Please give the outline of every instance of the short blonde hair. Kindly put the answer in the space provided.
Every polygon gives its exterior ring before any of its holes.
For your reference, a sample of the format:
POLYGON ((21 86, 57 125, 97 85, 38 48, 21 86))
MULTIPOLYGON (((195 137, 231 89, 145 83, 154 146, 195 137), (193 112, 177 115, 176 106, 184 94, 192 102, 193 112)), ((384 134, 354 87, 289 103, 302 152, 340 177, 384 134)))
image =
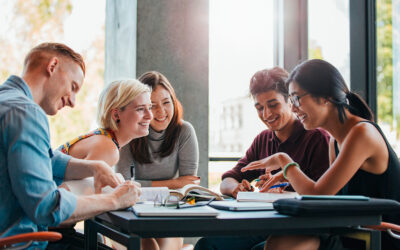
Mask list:
POLYGON ((118 129, 117 123, 112 118, 112 110, 116 109, 120 109, 122 110, 136 98, 140 95, 147 92, 151 94, 151 89, 146 85, 135 79, 127 79, 123 80, 118 80, 111 83, 104 89, 101 94, 99 99, 97 113, 97 121, 99 125, 103 128, 108 129, 115 131, 118 129))

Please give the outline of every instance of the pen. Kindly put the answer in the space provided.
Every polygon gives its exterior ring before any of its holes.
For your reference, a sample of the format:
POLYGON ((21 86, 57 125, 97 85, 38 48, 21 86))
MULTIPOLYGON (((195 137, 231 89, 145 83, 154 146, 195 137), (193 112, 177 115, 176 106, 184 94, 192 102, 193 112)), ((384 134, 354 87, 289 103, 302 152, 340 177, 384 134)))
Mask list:
POLYGON ((131 181, 135 181, 135 166, 133 162, 132 163, 130 166, 131 181))
POLYGON ((287 182, 283 183, 282 183, 275 185, 271 186, 269 189, 281 187, 284 187, 289 186, 289 183, 287 182))

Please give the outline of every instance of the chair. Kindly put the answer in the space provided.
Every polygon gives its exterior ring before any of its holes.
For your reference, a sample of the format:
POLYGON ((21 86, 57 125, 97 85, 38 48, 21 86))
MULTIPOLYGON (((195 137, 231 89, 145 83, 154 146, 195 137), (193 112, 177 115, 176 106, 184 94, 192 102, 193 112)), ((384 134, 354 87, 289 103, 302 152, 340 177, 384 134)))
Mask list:
POLYGON ((400 225, 398 225, 390 223, 385 222, 381 222, 381 224, 380 225, 370 226, 365 226, 363 227, 370 228, 376 230, 383 231, 387 231, 388 233, 388 234, 397 239, 400 239, 400 225))
POLYGON ((27 247, 32 244, 33 241, 55 241, 59 240, 63 237, 60 233, 56 232, 49 232, 45 231, 47 232, 37 232, 25 233, 17 235, 7 237, 3 238, 0 239, 0 249, 12 249, 12 250, 28 248, 27 247), (26 241, 26 244, 20 246, 14 247, 10 247, 12 244, 21 243, 26 241))

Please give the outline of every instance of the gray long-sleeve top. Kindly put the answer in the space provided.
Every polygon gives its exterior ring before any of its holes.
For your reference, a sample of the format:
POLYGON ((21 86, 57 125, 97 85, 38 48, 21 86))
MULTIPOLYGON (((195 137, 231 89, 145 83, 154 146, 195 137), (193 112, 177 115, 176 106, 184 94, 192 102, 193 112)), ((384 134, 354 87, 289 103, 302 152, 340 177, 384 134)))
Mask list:
POLYGON ((133 158, 129 144, 121 148, 119 162, 115 165, 115 170, 123 175, 125 179, 131 179, 130 167, 133 163, 135 167, 135 181, 139 182, 144 187, 148 187, 152 185, 151 180, 167 180, 176 178, 180 176, 193 175, 197 175, 199 156, 198 142, 194 128, 189 122, 183 121, 182 128, 177 141, 173 152, 168 156, 162 158, 156 153, 159 149, 165 136, 165 130, 159 133, 150 128, 148 139, 150 155, 154 163, 146 164, 141 164, 135 161, 133 158))

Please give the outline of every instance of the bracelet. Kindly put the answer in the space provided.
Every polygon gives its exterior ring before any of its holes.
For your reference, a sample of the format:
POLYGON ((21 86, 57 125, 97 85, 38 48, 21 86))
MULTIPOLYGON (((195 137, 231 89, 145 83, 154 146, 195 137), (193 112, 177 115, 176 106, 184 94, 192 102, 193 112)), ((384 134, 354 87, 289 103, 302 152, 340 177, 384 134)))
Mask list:
POLYGON ((285 166, 283 169, 283 176, 287 181, 288 179, 286 175, 287 169, 292 166, 297 166, 295 167, 300 168, 299 164, 295 162, 291 162, 286 165, 285 166))

